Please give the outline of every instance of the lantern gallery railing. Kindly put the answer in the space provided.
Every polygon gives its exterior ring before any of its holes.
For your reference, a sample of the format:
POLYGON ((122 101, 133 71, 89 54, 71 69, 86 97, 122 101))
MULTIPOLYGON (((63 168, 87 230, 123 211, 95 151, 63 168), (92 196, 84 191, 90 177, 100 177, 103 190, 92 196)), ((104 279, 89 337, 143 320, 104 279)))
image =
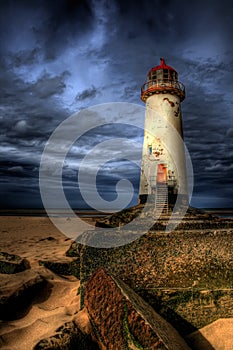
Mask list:
POLYGON ((183 101, 185 97, 185 89, 184 85, 180 82, 176 81, 168 81, 160 80, 162 81, 154 80, 150 80, 143 84, 143 85, 141 89, 141 99, 145 102, 148 97, 153 94, 157 93, 169 93, 174 94, 179 96, 181 101, 183 101))

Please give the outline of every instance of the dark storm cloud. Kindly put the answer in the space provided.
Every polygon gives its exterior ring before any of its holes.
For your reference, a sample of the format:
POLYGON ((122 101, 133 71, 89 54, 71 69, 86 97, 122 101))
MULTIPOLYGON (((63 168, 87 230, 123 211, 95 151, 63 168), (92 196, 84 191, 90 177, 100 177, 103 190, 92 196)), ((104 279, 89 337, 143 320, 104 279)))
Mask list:
POLYGON ((80 101, 84 100, 88 98, 91 98, 96 96, 97 92, 96 88, 93 85, 90 89, 86 89, 80 93, 78 94, 77 95, 75 99, 76 101, 80 101))
MULTIPOLYGON (((77 32, 82 34, 92 24, 92 8, 89 1, 81 0, 59 0, 55 2, 52 0, 38 0, 34 1, 22 0, 13 0, 9 1, 5 1, 0 3, 1 22, 0 29, 1 27, 2 36, 6 41, 13 40, 14 34, 17 38, 17 30, 19 31, 23 38, 32 40, 33 38, 39 45, 44 44, 43 50, 45 50, 47 59, 52 59, 60 46, 67 44, 71 36, 76 36, 77 32), (23 32, 27 28, 27 33, 23 32)), ((8 44, 3 42, 3 47, 8 44)))
MULTIPOLYGON (((165 56, 167 63, 175 67, 179 73, 179 78, 186 86, 187 96, 182 105, 185 139, 193 161, 195 176, 195 194, 205 194, 204 204, 208 202, 208 192, 211 203, 214 185, 217 199, 222 189, 226 204, 232 193, 224 191, 219 182, 230 184, 232 176, 232 159, 233 155, 232 132, 233 124, 232 107, 233 55, 231 34, 233 30, 233 4, 226 1, 165 1, 119 0, 115 1, 59 0, 11 1, 0 2, 1 57, 0 62, 0 94, 1 158, 4 184, 9 183, 8 190, 17 188, 17 176, 25 183, 38 186, 38 169, 41 153, 47 139, 59 123, 75 111, 95 104, 113 101, 140 103, 140 87, 144 83, 148 69, 159 63, 159 57, 165 56)), ((97 143, 120 135, 123 129, 107 125, 97 132, 85 135, 79 143, 71 149, 69 156, 70 162, 63 171, 71 181, 76 172, 78 161, 97 143)), ((132 139, 139 139, 142 135, 129 127, 124 127, 125 136, 132 139)), ((27 187, 20 182, 21 190, 27 193, 27 187)), ((33 192, 38 202, 38 188, 33 192)), ((104 176, 100 186, 105 183, 104 176)), ((29 195, 27 203, 32 202, 29 195)), ((225 201, 221 197, 221 205, 225 201)), ((108 167, 106 174, 110 174, 108 167)), ((111 191, 110 184, 107 191, 111 191)))
POLYGON ((13 67, 19 67, 23 65, 31 65, 37 62, 38 62, 38 55, 40 54, 40 50, 38 47, 31 50, 22 50, 16 53, 9 53, 9 54, 8 58, 13 67))
POLYGON ((36 93, 39 98, 47 98, 53 95, 61 94, 64 90, 66 86, 64 82, 64 78, 69 74, 68 72, 64 72, 59 76, 52 77, 47 74, 45 74, 41 77, 39 78, 35 84, 31 84, 30 89, 31 89, 31 93, 36 93))
POLYGON ((229 128, 227 131, 227 137, 232 138, 233 138, 233 128, 229 128))
POLYGON ((68 24, 68 25, 72 24, 78 26, 82 30, 86 27, 91 19, 92 15, 92 11, 91 2, 86 0, 58 0, 55 5, 53 0, 46 0, 42 1, 37 1, 40 5, 42 2, 44 6, 50 15, 51 22, 54 22, 54 29, 60 25, 68 24))
MULTIPOLYGON (((183 105, 184 132, 185 140, 191 155, 193 163, 195 179, 195 193, 203 194, 204 193, 215 193, 216 198, 221 198, 221 206, 223 202, 223 196, 225 196, 225 203, 231 203, 228 199, 232 196, 230 183, 232 182, 232 175, 233 171, 232 164, 232 148, 229 141, 226 137, 232 120, 232 80, 233 76, 232 71, 232 59, 228 59, 224 60, 223 56, 219 62, 215 58, 211 57, 207 59, 202 59, 198 61, 189 59, 184 61, 184 67, 183 72, 187 93, 187 97, 183 105), (223 191, 223 186, 227 186, 227 191, 223 191)), ((217 200, 214 202, 210 194, 210 202, 213 202, 213 206, 217 206, 217 200)))

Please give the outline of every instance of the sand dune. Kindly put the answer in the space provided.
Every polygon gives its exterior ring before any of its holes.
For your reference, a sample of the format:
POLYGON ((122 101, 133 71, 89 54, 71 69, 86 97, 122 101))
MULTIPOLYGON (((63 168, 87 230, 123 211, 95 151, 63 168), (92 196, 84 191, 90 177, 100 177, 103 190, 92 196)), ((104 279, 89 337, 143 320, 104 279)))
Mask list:
POLYGON ((2 349, 17 349, 19 350, 32 349, 35 344, 42 338, 53 335, 56 329, 66 322, 70 322, 79 311, 79 295, 76 294, 79 286, 79 281, 73 277, 65 278, 58 277, 54 274, 53 279, 48 280, 51 285, 51 293, 48 298, 48 299, 42 302, 38 301, 35 302, 26 316, 20 319, 12 321, 2 322, 0 333, 2 349))
MULTIPOLYGON (((23 317, 16 320, 8 321, 2 321, 0 325, 0 345, 1 349, 21 350, 30 349, 41 339, 54 334, 56 329, 66 322, 72 321, 79 311, 79 296, 77 293, 79 286, 79 281, 73 276, 60 277, 50 271, 39 265, 39 260, 46 260, 73 259, 65 257, 65 253, 70 246, 71 240, 66 237, 55 228, 47 217, 1 217, 0 250, 6 252, 19 255, 29 261, 33 272, 37 273, 41 276, 46 279, 48 283, 45 290, 38 291, 38 295, 34 298, 33 303, 30 307, 28 313, 23 317)), ((6 278, 10 279, 12 283, 8 283, 9 288, 18 282, 15 281, 21 278, 19 273, 10 275, 1 275, 2 289, 4 286, 4 279, 6 284, 6 278)))

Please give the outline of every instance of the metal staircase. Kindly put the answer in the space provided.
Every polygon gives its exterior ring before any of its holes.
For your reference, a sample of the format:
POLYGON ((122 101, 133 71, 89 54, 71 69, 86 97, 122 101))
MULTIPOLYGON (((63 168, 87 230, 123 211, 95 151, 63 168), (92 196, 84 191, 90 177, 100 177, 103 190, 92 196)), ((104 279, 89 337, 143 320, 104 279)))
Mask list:
POLYGON ((167 214, 168 212, 168 189, 167 182, 159 182, 161 183, 157 183, 156 189, 155 206, 156 211, 161 213, 162 214, 167 214))

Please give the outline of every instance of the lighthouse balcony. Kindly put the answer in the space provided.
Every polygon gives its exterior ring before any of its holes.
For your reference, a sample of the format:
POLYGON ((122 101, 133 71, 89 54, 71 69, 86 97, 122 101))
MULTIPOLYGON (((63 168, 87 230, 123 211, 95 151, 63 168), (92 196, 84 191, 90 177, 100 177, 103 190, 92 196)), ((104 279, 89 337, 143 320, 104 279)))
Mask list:
POLYGON ((180 82, 176 81, 167 81, 161 80, 163 81, 154 80, 150 80, 143 84, 143 85, 141 89, 141 98, 143 102, 146 102, 147 98, 151 96, 152 95, 162 93, 170 93, 179 96, 181 101, 183 101, 185 97, 185 89, 184 85, 180 82))

